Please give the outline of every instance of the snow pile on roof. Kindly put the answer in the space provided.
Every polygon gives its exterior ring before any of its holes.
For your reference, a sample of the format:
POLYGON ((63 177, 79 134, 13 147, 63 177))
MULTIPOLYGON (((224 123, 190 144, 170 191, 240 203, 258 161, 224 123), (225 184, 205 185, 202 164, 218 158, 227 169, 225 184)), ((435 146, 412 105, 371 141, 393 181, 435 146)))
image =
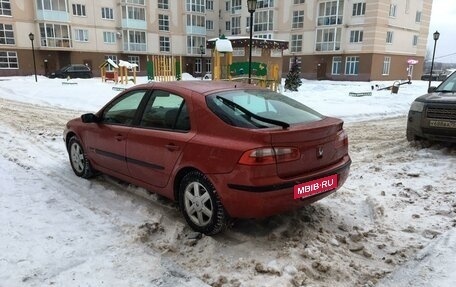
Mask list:
POLYGON ((138 67, 138 65, 137 64, 133 64, 126 61, 120 60, 119 61, 119 66, 122 67, 126 67, 128 69, 132 69, 138 67))
POLYGON ((107 61, 107 62, 115 68, 118 68, 118 66, 113 60, 108 58, 107 61))
POLYGON ((216 50, 220 52, 233 52, 233 50, 232 45, 230 40, 226 39, 219 39, 215 42, 216 48, 216 50))

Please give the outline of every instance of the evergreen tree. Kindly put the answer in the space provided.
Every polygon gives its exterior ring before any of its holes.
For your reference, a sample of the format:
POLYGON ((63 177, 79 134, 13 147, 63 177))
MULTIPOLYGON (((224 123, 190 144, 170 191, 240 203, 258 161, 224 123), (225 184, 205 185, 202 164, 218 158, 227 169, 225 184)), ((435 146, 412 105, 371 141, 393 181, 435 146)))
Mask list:
POLYGON ((299 85, 300 87, 302 83, 300 77, 300 68, 297 59, 297 57, 295 57, 291 68, 289 72, 285 81, 285 89, 287 90, 294 91, 298 91, 299 85))

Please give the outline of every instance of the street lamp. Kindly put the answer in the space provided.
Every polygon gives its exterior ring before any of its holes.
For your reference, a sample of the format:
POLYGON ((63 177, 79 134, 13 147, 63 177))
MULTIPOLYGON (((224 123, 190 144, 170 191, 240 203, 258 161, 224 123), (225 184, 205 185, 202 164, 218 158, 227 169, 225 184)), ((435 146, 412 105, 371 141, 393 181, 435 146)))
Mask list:
POLYGON ((251 84, 252 61, 252 48, 253 28, 253 15, 256 9, 257 5, 257 0, 248 0, 247 3, 248 7, 248 11, 250 14, 250 29, 249 48, 250 46, 249 53, 249 66, 248 83, 251 84))
POLYGON ((431 65, 430 75, 428 89, 430 88, 433 75, 434 57, 435 57, 436 45, 438 38, 439 40, 440 33, 437 31, 433 33, 434 44, 432 60, 431 65))
POLYGON ((36 65, 35 57, 34 44, 34 35, 33 33, 29 33, 29 35, 28 35, 31 42, 32 47, 33 61, 34 68, 35 82, 37 82, 37 78, 36 65))
POLYGON ((203 70, 203 58, 204 50, 204 46, 201 44, 199 48, 200 49, 201 59, 201 80, 203 80, 203 75, 204 77, 203 70))

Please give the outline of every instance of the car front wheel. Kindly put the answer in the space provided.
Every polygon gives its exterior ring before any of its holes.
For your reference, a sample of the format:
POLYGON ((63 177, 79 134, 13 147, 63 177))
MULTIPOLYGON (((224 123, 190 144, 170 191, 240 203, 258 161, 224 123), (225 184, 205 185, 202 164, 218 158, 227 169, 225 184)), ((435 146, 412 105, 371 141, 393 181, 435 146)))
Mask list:
POLYGON ((74 136, 70 140, 68 146, 68 150, 71 166, 75 174, 80 177, 84 178, 88 178, 92 177, 94 173, 89 161, 79 140, 74 136))
POLYGON ((198 232, 208 235, 213 235, 220 232, 226 227, 227 215, 217 194, 214 187, 207 177, 202 173, 198 171, 193 171, 185 175, 180 185, 179 194, 179 205, 184 217, 191 228, 198 232))

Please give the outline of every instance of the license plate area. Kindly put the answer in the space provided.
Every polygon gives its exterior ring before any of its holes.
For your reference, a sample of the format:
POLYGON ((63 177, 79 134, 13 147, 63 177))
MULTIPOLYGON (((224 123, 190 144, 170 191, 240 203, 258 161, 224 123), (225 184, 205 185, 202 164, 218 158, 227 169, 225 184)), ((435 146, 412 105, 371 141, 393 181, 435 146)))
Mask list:
POLYGON ((438 120, 430 120, 429 125, 431 127, 445 128, 456 129, 456 121, 452 121, 438 120))
POLYGON ((294 186, 294 199, 301 199, 325 192, 338 188, 338 178, 337 174, 336 174, 299 184, 294 186))

